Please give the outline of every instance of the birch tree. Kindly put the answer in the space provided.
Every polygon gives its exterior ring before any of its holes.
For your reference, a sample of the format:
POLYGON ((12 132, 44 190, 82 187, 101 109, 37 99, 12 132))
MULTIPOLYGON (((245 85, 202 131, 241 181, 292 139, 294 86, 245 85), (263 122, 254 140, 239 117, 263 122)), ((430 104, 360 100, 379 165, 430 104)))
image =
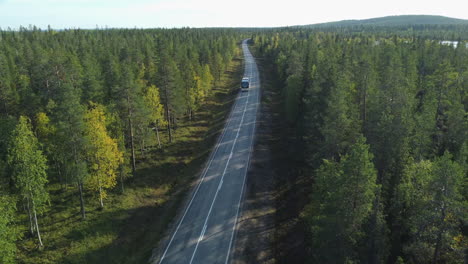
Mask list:
POLYGON ((166 125, 164 117, 164 108, 161 102, 160 97, 159 90, 156 86, 152 85, 148 87, 145 95, 145 103, 149 110, 150 114, 150 119, 156 133, 158 143, 158 147, 161 148, 161 143, 159 133, 159 127, 166 125))
POLYGON ((42 153, 37 139, 32 132, 30 122, 27 117, 21 116, 17 125, 13 132, 7 157, 8 163, 11 168, 13 179, 20 195, 25 201, 27 206, 30 222, 30 229, 31 233, 36 234, 38 239, 39 245, 43 247, 38 221, 37 214, 41 212, 44 206, 49 200, 49 196, 46 188, 47 178, 46 169, 47 171, 46 159, 42 153))
POLYGON ((106 197, 106 189, 112 188, 116 185, 118 168, 123 162, 123 154, 118 148, 117 141, 109 136, 107 131, 104 110, 103 106, 97 104, 91 103, 90 108, 85 115, 85 136, 87 141, 86 148, 86 155, 88 163, 90 175, 87 184, 88 188, 99 193, 99 200, 101 208, 105 208, 103 201, 106 197))

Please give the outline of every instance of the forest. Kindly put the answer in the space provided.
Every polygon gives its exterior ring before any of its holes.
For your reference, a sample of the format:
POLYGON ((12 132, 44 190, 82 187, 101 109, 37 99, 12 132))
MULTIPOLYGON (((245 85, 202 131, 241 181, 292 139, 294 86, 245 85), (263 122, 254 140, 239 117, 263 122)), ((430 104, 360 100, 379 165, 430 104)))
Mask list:
POLYGON ((32 27, 13 31, 0 31, 0 200, 0 263, 14 263, 20 250, 27 251, 24 243, 17 247, 19 241, 34 241, 34 248, 41 249, 49 243, 41 238, 41 218, 55 211, 65 211, 63 200, 51 200, 51 192, 70 195, 79 209, 76 213, 84 220, 95 205, 89 199, 96 200, 100 211, 105 209, 108 192, 124 192, 126 181, 135 175, 140 162, 151 149, 165 149, 164 142, 169 143, 175 140, 174 130, 178 128, 180 122, 194 119, 215 86, 219 85, 222 74, 239 51, 239 34, 227 29, 158 29, 152 30, 122 29, 72 30, 56 31, 51 29, 45 30, 32 27))
POLYGON ((306 234, 306 260, 310 263, 463 263, 466 258, 467 180, 467 165, 468 53, 465 42, 460 41, 457 46, 441 44, 444 35, 450 34, 460 40, 466 39, 465 29, 440 33, 423 30, 417 34, 407 30, 400 35, 397 27, 388 34, 389 27, 372 28, 379 33, 354 32, 348 28, 330 27, 322 32, 318 29, 287 28, 280 32, 270 31, 256 33, 253 38, 257 51, 273 67, 278 79, 286 122, 295 143, 289 146, 299 162, 293 172, 313 180, 307 204, 300 214, 306 234))
MULTIPOLYGON (((382 27, 352 25, 348 27, 300 27, 268 29, 150 29, 42 30, 34 27, 0 31, 0 211, 0 263, 57 263, 57 258, 44 254, 56 250, 58 255, 65 255, 79 244, 74 237, 91 237, 90 232, 81 230, 64 234, 49 228, 46 233, 55 233, 67 245, 63 251, 55 244, 49 248, 41 224, 47 216, 73 211, 72 219, 80 219, 73 227, 88 224, 91 212, 94 222, 101 212, 111 211, 109 197, 122 197, 122 203, 130 203, 123 194, 143 167, 148 155, 161 154, 168 144, 177 141, 176 131, 184 124, 195 120, 213 92, 222 82, 223 75, 240 53, 239 42, 250 35, 255 53, 274 69, 281 92, 284 122, 294 143, 288 146, 299 162, 292 172, 310 178, 313 183, 300 217, 308 240, 303 247, 309 263, 464 263, 467 247, 468 147, 467 143, 468 69, 467 27, 439 25, 413 27, 409 30, 400 26, 382 27), (459 41, 457 46, 442 44, 443 40, 459 41)), ((73 259, 73 255, 61 263, 94 263, 85 257, 73 259)))

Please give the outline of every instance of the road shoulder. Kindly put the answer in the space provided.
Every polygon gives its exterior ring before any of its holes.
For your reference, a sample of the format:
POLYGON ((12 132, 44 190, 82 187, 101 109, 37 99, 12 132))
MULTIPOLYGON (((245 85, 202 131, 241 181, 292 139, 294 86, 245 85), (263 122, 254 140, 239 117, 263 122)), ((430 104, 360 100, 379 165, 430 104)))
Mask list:
POLYGON ((241 215, 239 217, 235 244, 233 249, 232 262, 236 264, 251 263, 275 263, 274 243, 275 231, 276 197, 275 192, 276 184, 276 180, 283 169, 280 167, 282 157, 278 155, 278 148, 281 140, 279 122, 278 106, 274 99, 277 95, 273 89, 267 89, 270 87, 268 81, 264 77, 264 73, 262 69, 262 61, 257 59, 257 63, 259 67, 262 88, 261 89, 261 104, 257 119, 257 126, 255 138, 254 149, 252 155, 246 183, 241 215))

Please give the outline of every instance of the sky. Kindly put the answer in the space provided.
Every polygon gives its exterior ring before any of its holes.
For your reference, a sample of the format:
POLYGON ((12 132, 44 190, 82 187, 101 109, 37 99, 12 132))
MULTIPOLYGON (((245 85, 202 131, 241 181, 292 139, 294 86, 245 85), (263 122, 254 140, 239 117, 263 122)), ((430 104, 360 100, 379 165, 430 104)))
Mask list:
POLYGON ((423 14, 430 15, 441 15, 457 18, 468 19, 468 0, 329 0, 233 0, 229 1, 223 0, 0 0, 0 28, 9 28, 16 29, 22 26, 34 25, 41 28, 46 28, 49 24, 53 29, 74 28, 94 28, 98 27, 123 28, 146 28, 203 27, 271 27, 301 25, 352 19, 362 19, 393 15, 423 14))

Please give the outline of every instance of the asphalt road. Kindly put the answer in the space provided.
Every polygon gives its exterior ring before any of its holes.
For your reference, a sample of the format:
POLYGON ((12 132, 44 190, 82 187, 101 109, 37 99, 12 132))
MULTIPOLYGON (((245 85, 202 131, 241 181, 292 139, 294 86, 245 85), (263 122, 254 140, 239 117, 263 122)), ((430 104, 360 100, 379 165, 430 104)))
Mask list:
POLYGON ((192 196, 163 250, 159 256, 154 256, 152 263, 176 264, 187 263, 198 263, 209 264, 230 262, 231 249, 235 235, 236 225, 242 201, 242 197, 252 150, 255 131, 257 111, 260 103, 260 81, 256 63, 247 46, 247 40, 244 40, 242 45, 245 61, 244 77, 250 77, 250 87, 247 92, 239 92, 232 110, 216 145, 211 154, 197 186, 196 186, 192 196))

